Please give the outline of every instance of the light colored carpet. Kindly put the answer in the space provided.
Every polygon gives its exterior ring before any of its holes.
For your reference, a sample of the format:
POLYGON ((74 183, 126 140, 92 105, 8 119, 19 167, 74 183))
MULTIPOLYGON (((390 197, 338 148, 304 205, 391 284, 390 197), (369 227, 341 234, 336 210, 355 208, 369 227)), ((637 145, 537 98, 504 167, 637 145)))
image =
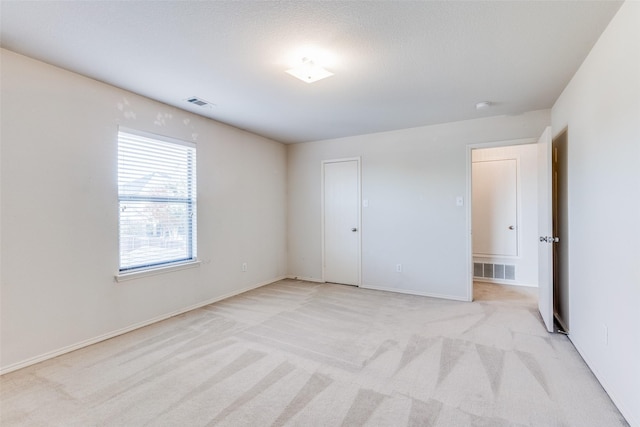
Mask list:
POLYGON ((360 426, 623 426, 628 425, 565 336, 547 333, 536 310, 535 297, 525 290, 477 283, 475 303, 455 302, 334 285, 285 280, 1 377, 1 426, 360 426))

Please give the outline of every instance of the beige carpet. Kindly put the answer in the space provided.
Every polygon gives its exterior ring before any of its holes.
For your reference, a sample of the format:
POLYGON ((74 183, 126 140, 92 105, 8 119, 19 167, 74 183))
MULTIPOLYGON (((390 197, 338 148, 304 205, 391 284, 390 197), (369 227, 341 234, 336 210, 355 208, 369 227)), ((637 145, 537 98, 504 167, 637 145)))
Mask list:
POLYGON ((625 421, 565 336, 547 334, 536 310, 535 296, 521 289, 478 284, 474 303, 456 302, 360 289, 344 286, 285 280, 1 377, 1 426, 274 426, 283 425, 306 426, 626 426, 625 421))

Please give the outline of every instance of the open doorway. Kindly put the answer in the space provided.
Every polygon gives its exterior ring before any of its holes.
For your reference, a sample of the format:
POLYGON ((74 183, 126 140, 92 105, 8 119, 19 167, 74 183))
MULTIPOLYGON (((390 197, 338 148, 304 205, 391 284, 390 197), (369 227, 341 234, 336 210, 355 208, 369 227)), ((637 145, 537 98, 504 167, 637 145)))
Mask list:
MULTIPOLYGON (((555 326, 556 308, 569 309, 567 304, 564 308, 561 302, 556 305, 554 298, 554 252, 559 252, 556 248, 560 238, 555 232, 562 234, 563 230, 553 229, 553 224, 567 232, 567 190, 566 173, 566 141, 564 145, 564 160, 556 162, 556 182, 558 186, 557 197, 563 201, 554 203, 552 191, 554 179, 553 167, 553 142, 551 136, 551 127, 547 127, 537 140, 525 140, 488 144, 468 145, 467 150, 468 167, 467 196, 472 203, 468 203, 467 214, 469 230, 468 241, 468 251, 470 271, 468 300, 473 300, 474 280, 495 281, 496 262, 490 258, 488 263, 480 262, 478 254, 474 254, 473 241, 479 225, 473 225, 473 194, 472 169, 475 150, 496 147, 518 146, 531 143, 536 149, 536 165, 533 169, 537 179, 536 187, 537 199, 534 207, 528 209, 522 204, 518 205, 521 213, 537 214, 537 226, 526 227, 523 221, 516 225, 522 232, 522 242, 537 245, 537 261, 530 265, 536 265, 538 272, 537 277, 538 309, 545 327, 550 332, 557 330, 555 326), (553 221, 553 204, 560 206, 557 216, 558 220, 553 221), (525 228, 529 228, 527 237, 524 236, 525 228), (562 172, 558 171, 558 166, 565 169, 562 172), (484 264, 489 264, 487 271, 484 264), (494 277, 486 277, 491 275, 493 270, 494 277)), ((557 139, 556 158, 560 159, 563 153, 561 133, 557 139)), ((566 266, 566 260, 561 254, 555 261, 560 269, 566 266)), ((505 260, 515 261, 526 256, 524 250, 515 257, 505 258, 505 260)), ((513 285, 528 285, 525 283, 519 283, 516 270, 513 285)), ((530 258, 536 258, 533 251, 530 258)), ((500 227, 509 226, 501 223, 500 227)), ((567 241, 566 236, 561 239, 567 241)), ((568 292, 566 285, 564 291, 568 292)), ((559 276, 563 276, 562 270, 559 276)), ((521 172, 518 176, 523 177, 521 172)))
POLYGON ((538 224, 537 201, 537 153, 536 140, 520 140, 470 147, 470 214, 472 235, 470 249, 473 268, 472 273, 472 296, 474 300, 484 300, 500 294, 504 297, 505 293, 527 299, 536 298, 538 281, 538 251, 537 244, 538 224))
POLYGON ((554 244, 553 259, 554 316, 557 323, 558 331, 569 334, 569 281, 567 264, 568 258, 568 201, 567 168, 568 131, 566 127, 552 142, 552 162, 553 236, 558 237, 558 242, 554 244))

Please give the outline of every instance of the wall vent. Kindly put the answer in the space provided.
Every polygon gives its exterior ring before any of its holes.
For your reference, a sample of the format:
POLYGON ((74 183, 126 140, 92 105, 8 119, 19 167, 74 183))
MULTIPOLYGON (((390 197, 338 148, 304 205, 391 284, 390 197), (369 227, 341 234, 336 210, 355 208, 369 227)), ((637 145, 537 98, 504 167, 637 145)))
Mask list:
POLYGON ((505 265, 505 279, 510 280, 515 280, 515 266, 513 265, 505 265))
POLYGON ((474 273, 474 277, 481 278, 492 278, 504 280, 515 280, 515 265, 502 264, 484 263, 474 263, 473 268, 474 273))
POLYGON ((488 278, 493 278, 494 276, 494 264, 485 263, 483 268, 484 272, 483 277, 488 278))
POLYGON ((195 105, 203 107, 211 107, 215 104, 213 104, 201 98, 195 97, 191 97, 186 99, 186 101, 195 105))
POLYGON ((481 263, 474 263, 474 277, 482 277, 483 275, 483 264, 481 263))

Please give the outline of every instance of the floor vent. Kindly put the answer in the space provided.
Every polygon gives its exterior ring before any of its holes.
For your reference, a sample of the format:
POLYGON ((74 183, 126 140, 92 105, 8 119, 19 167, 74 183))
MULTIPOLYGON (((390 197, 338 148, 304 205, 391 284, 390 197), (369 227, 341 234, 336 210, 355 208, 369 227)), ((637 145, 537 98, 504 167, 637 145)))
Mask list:
POLYGON ((490 263, 474 263, 474 277, 481 278, 492 278, 506 280, 515 280, 515 265, 496 264, 490 263))

